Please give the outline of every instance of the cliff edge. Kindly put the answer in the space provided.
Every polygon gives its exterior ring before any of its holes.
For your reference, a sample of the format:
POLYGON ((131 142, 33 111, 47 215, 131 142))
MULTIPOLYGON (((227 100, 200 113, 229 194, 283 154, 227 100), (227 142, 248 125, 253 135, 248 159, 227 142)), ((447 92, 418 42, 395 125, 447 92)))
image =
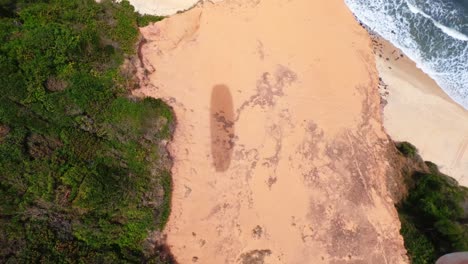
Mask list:
POLYGON ((400 224, 392 196, 387 186, 387 176, 392 173, 388 155, 394 147, 382 127, 377 71, 368 33, 359 26, 342 0, 319 1, 299 0, 229 0, 215 4, 207 2, 140 30, 145 40, 140 51, 143 69, 139 72, 143 87, 134 94, 161 98, 173 107, 177 118, 177 128, 169 150, 174 158, 172 212, 166 230, 168 244, 179 263, 408 263, 406 252, 399 232, 400 224))

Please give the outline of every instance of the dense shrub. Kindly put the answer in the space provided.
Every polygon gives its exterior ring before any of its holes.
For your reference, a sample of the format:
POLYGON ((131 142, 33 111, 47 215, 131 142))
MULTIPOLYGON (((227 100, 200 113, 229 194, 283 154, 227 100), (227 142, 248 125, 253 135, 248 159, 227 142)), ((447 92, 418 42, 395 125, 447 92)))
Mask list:
POLYGON ((415 157, 417 154, 417 150, 415 146, 408 142, 401 142, 396 144, 398 150, 405 156, 411 158, 415 157))
POLYGON ((157 19, 153 17, 140 17, 126 0, 118 4, 108 0, 98 5, 94 0, 68 0, 16 1, 2 0, 0 6, 0 200, 0 263, 138 263, 143 262, 162 263, 167 261, 146 246, 145 240, 152 232, 163 228, 169 214, 170 190, 169 160, 160 142, 171 138, 172 111, 160 100, 127 98, 125 79, 120 73, 120 67, 126 55, 134 53, 138 34, 137 23, 157 19))
POLYGON ((402 225, 401 232, 403 236, 408 253, 411 259, 412 263, 434 263, 438 257, 448 253, 460 251, 468 251, 468 227, 466 224, 465 213, 462 206, 464 202, 468 201, 468 189, 458 185, 454 179, 440 173, 436 165, 431 162, 426 162, 430 172, 426 173, 416 172, 412 177, 408 197, 401 202, 398 207, 399 214, 402 225))
POLYGON ((138 16, 137 21, 137 23, 139 27, 143 27, 148 25, 151 23, 157 22, 163 19, 165 17, 160 16, 156 16, 150 15, 144 14, 146 15, 142 15, 138 16))

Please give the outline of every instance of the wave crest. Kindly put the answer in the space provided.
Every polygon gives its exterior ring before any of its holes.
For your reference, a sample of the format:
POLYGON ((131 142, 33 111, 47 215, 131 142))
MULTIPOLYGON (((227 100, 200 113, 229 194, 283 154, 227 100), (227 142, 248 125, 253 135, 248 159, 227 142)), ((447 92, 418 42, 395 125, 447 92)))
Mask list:
POLYGON ((447 5, 440 7, 440 2, 433 0, 422 0, 426 10, 435 9, 429 14, 406 0, 345 0, 345 2, 358 19, 379 35, 391 42, 394 46, 400 49, 411 59, 416 62, 417 66, 434 79, 445 92, 455 101, 468 109, 468 36, 457 29, 462 29, 466 26, 464 22, 468 16, 468 9, 451 9, 452 5, 447 5), (445 24, 455 23, 454 28, 443 25, 440 20, 445 24))
POLYGON ((419 14, 430 20, 436 27, 440 29, 446 34, 456 39, 464 41, 468 41, 468 36, 458 31, 457 30, 444 25, 436 21, 434 18, 427 14, 416 6, 410 3, 409 1, 405 0, 405 1, 409 8, 409 10, 415 14, 419 14))

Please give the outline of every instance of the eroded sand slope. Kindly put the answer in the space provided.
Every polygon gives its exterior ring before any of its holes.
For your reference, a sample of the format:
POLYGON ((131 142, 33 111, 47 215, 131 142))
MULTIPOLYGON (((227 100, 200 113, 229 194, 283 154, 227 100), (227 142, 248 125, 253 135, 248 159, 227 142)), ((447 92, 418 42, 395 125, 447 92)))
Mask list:
POLYGON ((386 151, 390 143, 382 129, 377 88, 377 77, 370 41, 366 32, 359 27, 341 0, 318 1, 304 0, 228 0, 218 4, 206 3, 185 13, 176 15, 141 30, 146 42, 140 51, 146 71, 141 77, 145 86, 135 94, 164 98, 174 109, 179 123, 170 150, 174 160, 173 174, 174 186, 171 216, 166 230, 168 242, 179 263, 407 263, 397 215, 385 186, 385 176, 389 168, 386 158, 386 151))

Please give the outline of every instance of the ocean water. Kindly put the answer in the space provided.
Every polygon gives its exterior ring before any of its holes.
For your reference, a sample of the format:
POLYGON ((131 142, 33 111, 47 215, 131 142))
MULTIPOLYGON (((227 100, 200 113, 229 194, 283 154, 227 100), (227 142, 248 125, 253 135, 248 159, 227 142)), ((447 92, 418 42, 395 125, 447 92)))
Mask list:
POLYGON ((434 79, 445 92, 458 103, 468 109, 468 0, 345 0, 347 5, 359 20, 400 49, 416 63, 425 72, 434 79))

